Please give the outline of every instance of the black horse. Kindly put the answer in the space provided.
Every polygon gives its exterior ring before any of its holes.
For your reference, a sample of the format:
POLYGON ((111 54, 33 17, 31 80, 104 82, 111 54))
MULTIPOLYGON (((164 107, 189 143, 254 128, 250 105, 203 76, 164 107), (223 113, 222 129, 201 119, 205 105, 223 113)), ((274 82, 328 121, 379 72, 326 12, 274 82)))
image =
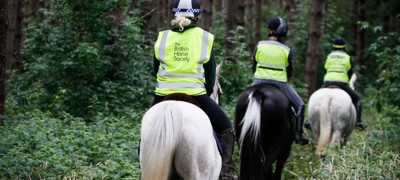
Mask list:
POLYGON ((238 97, 235 112, 235 120, 236 138, 240 148, 240 179, 244 180, 281 179, 281 175, 284 165, 290 154, 292 144, 294 140, 294 117, 291 108, 289 99, 275 86, 265 84, 263 85, 256 85, 246 88, 238 97))

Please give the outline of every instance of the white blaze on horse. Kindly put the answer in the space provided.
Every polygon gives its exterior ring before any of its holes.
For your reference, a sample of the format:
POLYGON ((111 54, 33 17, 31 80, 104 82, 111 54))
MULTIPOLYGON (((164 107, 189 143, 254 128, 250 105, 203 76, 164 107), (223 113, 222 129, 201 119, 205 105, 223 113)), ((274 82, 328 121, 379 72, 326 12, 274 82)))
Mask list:
MULTIPOLYGON (((222 161, 220 153, 218 149, 213 130, 210 120, 205 112, 194 104, 198 103, 190 96, 178 93, 165 97, 175 100, 165 100, 151 107, 145 114, 142 119, 141 130, 140 155, 141 175, 141 180, 156 180, 179 179, 202 180, 215 180, 219 177, 222 165, 222 161)), ((213 94, 216 95, 214 100, 218 100, 220 88, 218 81, 216 82, 213 94)), ((217 81, 220 73, 220 64, 217 69, 217 81)))
MULTIPOLYGON (((329 144, 338 143, 342 146, 346 145, 355 126, 356 120, 356 111, 351 98, 345 91, 339 88, 332 88, 328 87, 326 88, 322 88, 313 93, 310 98, 308 104, 308 117, 312 131, 313 131, 315 142, 316 140, 317 146, 315 152, 317 156, 324 157, 325 155, 325 150, 329 144)), ((350 80, 350 87, 354 88, 354 84, 356 77, 354 73, 350 80)))

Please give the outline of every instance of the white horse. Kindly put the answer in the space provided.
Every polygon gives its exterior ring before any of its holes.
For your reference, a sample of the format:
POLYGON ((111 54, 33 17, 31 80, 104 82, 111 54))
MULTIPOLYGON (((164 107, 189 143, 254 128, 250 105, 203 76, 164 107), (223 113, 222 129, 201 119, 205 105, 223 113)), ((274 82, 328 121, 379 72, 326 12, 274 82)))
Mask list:
POLYGON ((213 130, 208 116, 198 107, 189 103, 181 101, 164 101, 155 105, 146 112, 142 120, 140 152, 141 175, 141 179, 146 180, 164 180, 172 178, 174 173, 179 177, 184 179, 199 180, 215 180, 219 177, 221 166, 221 159, 215 139, 213 135, 213 130))
MULTIPOLYGON (((192 180, 215 180, 219 177, 222 165, 222 160, 216 142, 212 126, 208 117, 198 106, 187 102, 167 100, 159 103, 150 108, 145 114, 142 119, 141 134, 140 150, 141 180, 161 180, 174 179, 178 178, 192 180)), ((218 103, 221 88, 218 81, 221 70, 221 64, 217 66, 216 81, 212 98, 218 103)))
MULTIPOLYGON (((342 146, 346 145, 353 130, 355 126, 356 120, 356 111, 351 98, 345 91, 339 88, 321 88, 312 94, 309 100, 308 107, 308 117, 314 136, 315 141, 317 142, 317 146, 315 152, 318 156, 323 157, 325 156, 324 152, 326 148, 329 144, 338 143, 342 146)), ((354 84, 356 77, 354 73, 350 81, 350 87, 354 88, 354 84)))

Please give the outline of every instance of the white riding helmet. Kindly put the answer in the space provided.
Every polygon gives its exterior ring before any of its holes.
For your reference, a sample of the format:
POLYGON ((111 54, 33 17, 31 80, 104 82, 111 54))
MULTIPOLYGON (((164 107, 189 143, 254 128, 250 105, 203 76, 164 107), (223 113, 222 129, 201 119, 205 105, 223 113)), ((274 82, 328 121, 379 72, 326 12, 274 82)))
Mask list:
POLYGON ((190 17, 196 17, 200 16, 201 10, 200 0, 175 0, 172 11, 176 14, 173 15, 177 16, 190 17))

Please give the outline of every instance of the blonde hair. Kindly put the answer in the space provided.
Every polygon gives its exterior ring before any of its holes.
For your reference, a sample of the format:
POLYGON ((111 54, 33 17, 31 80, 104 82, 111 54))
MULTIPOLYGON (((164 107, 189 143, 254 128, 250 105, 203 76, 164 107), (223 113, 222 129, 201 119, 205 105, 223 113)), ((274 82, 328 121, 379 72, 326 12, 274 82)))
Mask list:
POLYGON ((178 30, 183 31, 184 27, 189 25, 191 24, 191 20, 189 18, 181 16, 176 16, 175 19, 171 20, 171 24, 172 26, 177 25, 181 28, 178 30))

